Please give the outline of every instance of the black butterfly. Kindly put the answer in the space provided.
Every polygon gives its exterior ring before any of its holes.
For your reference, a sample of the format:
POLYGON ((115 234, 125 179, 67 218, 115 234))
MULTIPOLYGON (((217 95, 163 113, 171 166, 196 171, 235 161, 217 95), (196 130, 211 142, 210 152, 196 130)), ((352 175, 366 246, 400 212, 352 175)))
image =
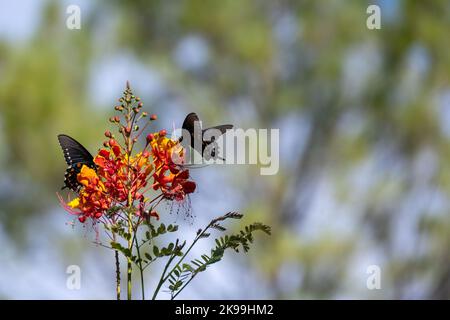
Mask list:
MULTIPOLYGON (((191 148, 195 150, 201 154, 205 158, 210 156, 214 158, 218 150, 216 150, 216 146, 211 145, 215 141, 214 137, 206 141, 204 135, 207 130, 214 129, 219 130, 223 134, 229 129, 233 129, 233 125, 229 124, 216 126, 206 129, 202 129, 200 120, 196 113, 189 113, 186 117, 181 128, 188 131, 190 135, 191 148), (205 150, 209 145, 210 147, 207 153, 205 155, 205 150), (202 150, 198 150, 198 146, 201 146, 202 150), (197 149, 194 147, 197 146, 197 149)), ((183 141, 183 137, 180 137, 179 142, 183 141)))
POLYGON ((96 169, 96 166, 93 160, 93 156, 89 152, 89 151, 78 142, 75 139, 63 134, 58 135, 58 140, 63 151, 66 163, 69 165, 65 173, 64 185, 65 186, 61 189, 68 188, 76 192, 78 192, 80 185, 77 179, 77 176, 81 169, 84 164, 93 169, 96 169))

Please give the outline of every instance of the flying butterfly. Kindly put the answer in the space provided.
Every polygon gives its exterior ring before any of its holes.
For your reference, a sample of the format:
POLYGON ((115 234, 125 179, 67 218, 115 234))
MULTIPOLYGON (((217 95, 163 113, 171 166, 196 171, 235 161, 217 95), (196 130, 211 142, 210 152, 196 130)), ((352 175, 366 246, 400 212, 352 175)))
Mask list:
POLYGON ((65 134, 58 135, 58 140, 64 154, 65 160, 68 166, 65 173, 64 186, 62 189, 68 188, 78 193, 80 186, 81 186, 77 179, 77 175, 81 170, 82 166, 85 165, 95 170, 96 170, 96 166, 93 160, 93 157, 86 148, 79 143, 79 142, 65 134))
MULTIPOLYGON (((191 112, 187 115, 183 123, 182 128, 188 132, 190 136, 190 145, 192 149, 200 153, 203 157, 208 156, 215 157, 218 151, 215 146, 211 145, 215 140, 215 136, 210 139, 206 139, 205 132, 211 129, 214 129, 220 131, 220 135, 224 134, 228 129, 232 129, 234 125, 228 124, 215 126, 206 129, 202 129, 200 120, 196 113, 191 112), (209 149, 206 155, 205 153, 205 149, 209 149), (201 146, 201 150, 199 150, 199 146, 201 146)), ((182 142, 183 136, 179 138, 179 142, 182 142)))

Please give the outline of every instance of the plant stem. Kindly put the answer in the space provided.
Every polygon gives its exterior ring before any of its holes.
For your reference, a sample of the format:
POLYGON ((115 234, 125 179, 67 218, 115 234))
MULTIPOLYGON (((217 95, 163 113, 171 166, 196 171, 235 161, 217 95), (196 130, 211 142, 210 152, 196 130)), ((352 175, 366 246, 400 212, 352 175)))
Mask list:
MULTIPOLYGON (((131 301, 132 293, 132 262, 131 255, 133 243, 132 242, 132 236, 133 232, 132 223, 132 214, 130 210, 129 209, 128 216, 128 232, 130 236, 128 242, 128 249, 130 250, 130 254, 127 258, 127 299, 131 301)), ((131 197, 131 192, 129 195, 129 201, 131 197)))
POLYGON ((142 266, 142 262, 140 252, 140 248, 138 244, 137 236, 137 230, 135 230, 133 240, 134 238, 134 241, 138 257, 138 265, 140 273, 141 289, 142 296, 142 300, 145 300, 145 290, 143 272, 144 270, 142 266))
POLYGON ((171 263, 175 257, 175 255, 172 255, 169 259, 164 269, 158 284, 157 288, 156 288, 152 298, 152 300, 155 300, 158 293, 162 285, 165 281, 164 277, 167 270, 171 263))
MULTIPOLYGON (((132 144, 131 135, 129 132, 128 135, 124 135, 126 143, 128 159, 127 169, 128 181, 128 196, 127 203, 128 231, 129 235, 128 242, 128 248, 130 253, 127 259, 127 299, 131 301, 132 295, 132 260, 131 258, 133 245, 133 241, 132 237, 134 236, 133 229, 132 211, 131 208, 133 204, 132 194, 131 189, 131 180, 130 163, 130 159, 132 151, 132 144)), ((129 102, 131 96, 129 83, 127 82, 126 88, 128 92, 125 97, 125 100, 127 105, 126 128, 131 130, 132 126, 131 117, 131 106, 129 102)))
POLYGON ((118 250, 114 250, 115 252, 116 271, 116 296, 117 300, 120 300, 121 298, 120 278, 120 266, 119 255, 118 250))

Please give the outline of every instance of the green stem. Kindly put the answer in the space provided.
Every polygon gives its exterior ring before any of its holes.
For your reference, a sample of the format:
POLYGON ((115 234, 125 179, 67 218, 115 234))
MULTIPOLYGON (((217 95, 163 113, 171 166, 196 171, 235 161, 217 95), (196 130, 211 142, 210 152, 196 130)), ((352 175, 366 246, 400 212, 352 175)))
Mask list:
POLYGON ((136 235, 137 233, 137 229, 134 234, 134 241, 137 252, 138 258, 138 265, 140 273, 141 289, 142 296, 142 300, 145 300, 145 292, 144 281, 143 272, 144 270, 142 266, 142 262, 140 253, 140 249, 136 235))
MULTIPOLYGON (((131 256, 128 256, 127 259, 127 299, 131 301, 132 293, 132 263, 131 256)), ((130 235, 130 237, 128 241, 128 248, 131 253, 132 247, 132 241, 131 237, 132 231, 132 219, 130 211, 128 214, 128 220, 129 218, 128 225, 128 231, 130 235)))
MULTIPOLYGON (((128 221, 128 231, 129 235, 128 242, 128 247, 130 254, 127 258, 127 299, 131 301, 132 295, 132 262, 131 253, 132 255, 133 242, 132 235, 134 235, 133 231, 133 227, 132 212, 131 208, 133 204, 131 188, 130 156, 131 158, 132 147, 131 132, 125 140, 127 149, 128 161, 127 165, 128 185, 127 213, 128 221)), ((131 107, 129 102, 131 94, 129 84, 127 81, 127 93, 125 99, 127 105, 126 128, 132 128, 131 115, 131 107)))
POLYGON ((119 255, 118 250, 114 250, 115 252, 116 271, 116 296, 117 300, 120 300, 121 298, 120 278, 120 266, 119 255))
POLYGON ((168 268, 175 257, 175 255, 172 255, 169 259, 162 273, 158 284, 153 295, 152 300, 155 300, 158 293, 161 287, 165 281, 164 278, 165 273, 166 273, 168 268))

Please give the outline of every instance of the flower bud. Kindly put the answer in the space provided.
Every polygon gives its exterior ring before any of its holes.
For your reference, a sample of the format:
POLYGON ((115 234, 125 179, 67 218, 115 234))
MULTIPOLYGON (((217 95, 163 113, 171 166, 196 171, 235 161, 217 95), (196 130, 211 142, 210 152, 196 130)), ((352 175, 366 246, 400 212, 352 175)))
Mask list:
POLYGON ((151 134, 148 134, 146 138, 147 142, 148 145, 154 138, 154 135, 150 133, 151 134))
POLYGON ((115 116, 114 119, 114 121, 118 123, 119 121, 120 123, 120 118, 117 116, 115 116))
POLYGON ((141 100, 140 97, 136 97, 135 99, 136 101, 140 101, 141 100))
POLYGON ((157 115, 156 114, 152 114, 150 117, 150 120, 155 121, 153 120, 157 120, 157 115))
POLYGON ((110 139, 108 143, 110 147, 111 146, 112 147, 116 145, 116 141, 114 139, 110 139))
POLYGON ((143 103, 141 102, 140 103, 139 101, 138 106, 140 109, 143 105, 143 103))
POLYGON ((167 132, 165 129, 163 129, 159 131, 159 135, 163 137, 166 136, 167 132))
POLYGON ((142 117, 146 117, 148 115, 147 112, 143 112, 142 115, 142 117))
POLYGON ((150 213, 150 217, 155 217, 158 221, 159 219, 159 214, 155 211, 151 211, 150 213))
POLYGON ((108 129, 107 131, 105 131, 104 135, 106 136, 104 137, 111 138, 112 136, 112 135, 110 131, 108 129))
POLYGON ((109 145, 108 141, 105 141, 103 144, 103 145, 105 148, 109 147, 109 145))
POLYGON ((128 137, 129 136, 131 132, 131 128, 130 127, 126 127, 125 129, 125 133, 128 137))

